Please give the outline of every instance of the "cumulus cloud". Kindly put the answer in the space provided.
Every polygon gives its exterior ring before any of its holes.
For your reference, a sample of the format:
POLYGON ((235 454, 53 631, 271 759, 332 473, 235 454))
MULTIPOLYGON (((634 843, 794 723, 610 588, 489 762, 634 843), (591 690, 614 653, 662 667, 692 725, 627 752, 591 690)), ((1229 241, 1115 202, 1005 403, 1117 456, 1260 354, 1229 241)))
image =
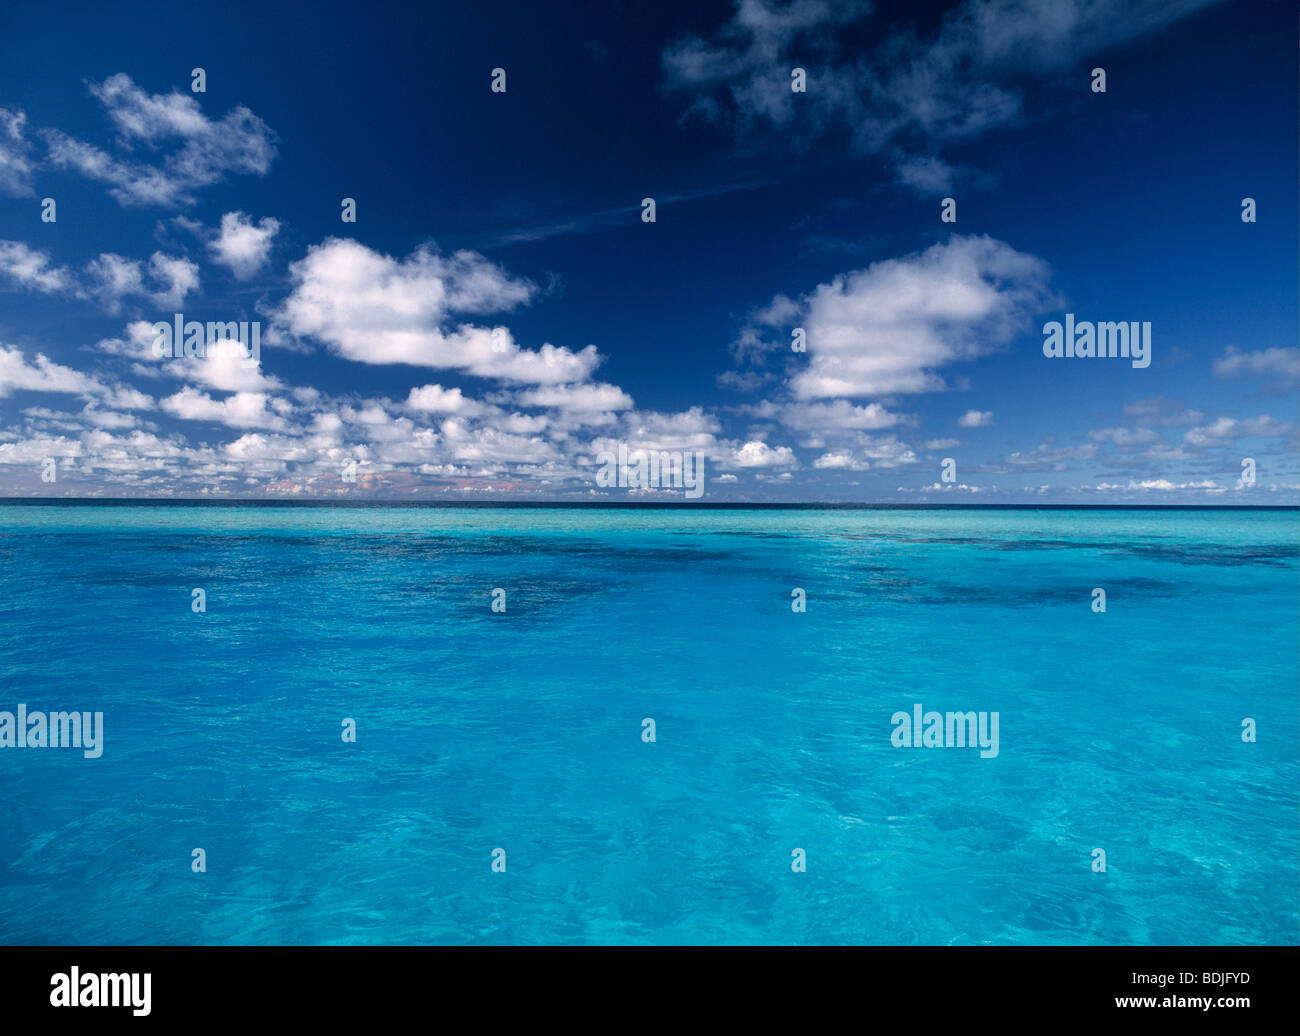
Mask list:
POLYGON ((729 460, 732 465, 744 468, 788 466, 795 464, 794 452, 788 447, 783 446, 774 448, 761 441, 752 440, 731 451, 729 460))
POLYGON ((870 465, 857 461, 849 451, 840 451, 838 452, 829 452, 820 456, 813 461, 813 467, 818 470, 831 469, 866 470, 870 465))
MULTIPOLYGON (((637 411, 624 416, 620 432, 632 448, 650 450, 702 450, 716 456, 719 449, 717 442, 721 427, 717 417, 697 406, 681 412, 637 411)), ((617 448, 617 442, 606 440, 597 449, 617 448)))
POLYGON ((145 294, 143 271, 139 261, 125 258, 115 253, 104 253, 88 263, 85 270, 87 289, 111 311, 116 311, 122 299, 128 296, 145 294))
POLYGON ((80 274, 52 264, 49 254, 17 241, 0 241, 0 273, 18 286, 43 294, 65 294, 78 298, 95 300, 109 312, 116 313, 124 300, 130 297, 145 298, 160 306, 171 308, 180 306, 188 295, 200 288, 198 266, 187 259, 157 252, 152 255, 147 267, 138 260, 124 257, 114 253, 103 253, 88 262, 80 274))
POLYGON ((827 451, 813 461, 813 467, 820 470, 837 469, 864 471, 876 468, 888 469, 916 463, 915 453, 911 446, 894 436, 872 436, 859 433, 847 447, 827 451))
POLYGON ((819 286, 801 300, 798 317, 807 334, 808 363, 789 383, 796 398, 807 400, 937 391, 948 387, 937 371, 958 361, 972 359, 1005 342, 1028 323, 1029 316, 1049 304, 1047 264, 986 236, 954 236, 951 240, 905 258, 880 261, 819 286))
POLYGON ((877 430, 892 427, 903 421, 903 416, 890 411, 879 403, 856 405, 846 400, 836 400, 832 402, 793 402, 775 409, 773 414, 787 427, 801 431, 856 430, 877 430))
POLYGON ((161 408, 179 419, 220 423, 233 428, 255 428, 279 431, 287 429, 287 422, 278 414, 267 409, 268 397, 265 393, 251 392, 237 392, 223 400, 218 400, 187 385, 179 392, 161 401, 161 408))
POLYGON ((165 308, 173 308, 180 307, 189 293, 199 290, 199 272, 196 264, 184 258, 168 256, 161 253, 154 253, 150 259, 149 267, 150 275, 154 282, 161 286, 151 292, 151 298, 159 305, 165 308))
POLYGON ((48 253, 34 249, 22 242, 9 240, 0 240, 0 273, 20 287, 46 294, 68 291, 72 289, 75 282, 74 278, 66 268, 53 266, 48 253))
POLYGON ((223 214, 219 232, 209 245, 214 261, 230 270, 238 280, 247 280, 258 274, 268 261, 273 240, 280 228, 279 222, 272 217, 265 217, 256 223, 243 212, 236 211, 223 214))
POLYGON ((517 434, 491 426, 475 426, 459 418, 447 418, 439 429, 448 454, 454 462, 486 466, 487 470, 496 471, 504 464, 541 464, 561 461, 564 455, 557 445, 536 434, 517 434))
POLYGON ((0 345, 0 397, 6 397, 16 390, 58 393, 86 394, 104 392, 104 386, 96 380, 71 368, 53 362, 42 354, 37 353, 33 363, 27 363, 21 350, 0 345))
POLYGON ((569 417, 587 423, 605 423, 613 418, 613 412, 628 410, 634 405, 631 397, 617 386, 605 383, 587 383, 572 385, 544 385, 529 389, 516 394, 513 399, 519 406, 556 410, 569 417))
POLYGON ((277 378, 264 375, 259 364, 255 364, 241 356, 239 342, 222 338, 212 347, 207 348, 203 357, 153 361, 161 365, 166 373, 195 380, 216 391, 253 393, 272 391, 283 387, 277 378))
POLYGON ((173 309, 181 306, 188 295, 200 287, 198 266, 187 259, 156 252, 151 257, 146 268, 140 261, 123 257, 114 253, 104 253, 88 263, 81 284, 76 293, 93 297, 110 312, 117 312, 127 297, 142 297, 166 309, 173 309))
POLYGON ((992 427, 994 416, 993 411, 981 411, 972 409, 965 412, 957 421, 958 427, 970 428, 992 427))
POLYGON ((549 384, 585 381, 601 359, 593 345, 576 352, 547 343, 537 350, 521 349, 505 327, 490 328, 464 323, 454 324, 453 315, 506 311, 530 300, 537 290, 531 282, 515 278, 476 252, 460 251, 446 257, 424 246, 402 261, 380 253, 353 240, 330 238, 289 267, 295 288, 279 310, 278 318, 293 335, 317 339, 346 359, 369 364, 403 364, 464 371, 477 376, 518 383, 549 384))
POLYGON ((428 384, 411 390, 406 402, 408 407, 426 413, 458 414, 469 417, 484 410, 480 404, 464 396, 460 388, 448 388, 435 384, 428 384))

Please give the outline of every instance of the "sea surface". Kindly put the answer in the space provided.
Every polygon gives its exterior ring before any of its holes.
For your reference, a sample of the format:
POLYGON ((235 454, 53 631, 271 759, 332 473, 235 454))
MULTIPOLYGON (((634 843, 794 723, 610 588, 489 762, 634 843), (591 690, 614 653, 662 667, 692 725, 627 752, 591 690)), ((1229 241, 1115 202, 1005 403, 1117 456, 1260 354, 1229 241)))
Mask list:
POLYGON ((1300 879, 1300 522, 1295 511, 1123 510, 766 510, 0 505, 0 710, 102 711, 104 755, 88 760, 79 749, 0 748, 0 943, 37 944, 1296 944, 1300 879), (892 716, 927 710, 999 713, 999 750, 894 747, 892 716), (1106 590, 1106 612, 1093 611, 1093 588, 1106 590), (206 591, 206 612, 193 611, 193 589, 206 591))

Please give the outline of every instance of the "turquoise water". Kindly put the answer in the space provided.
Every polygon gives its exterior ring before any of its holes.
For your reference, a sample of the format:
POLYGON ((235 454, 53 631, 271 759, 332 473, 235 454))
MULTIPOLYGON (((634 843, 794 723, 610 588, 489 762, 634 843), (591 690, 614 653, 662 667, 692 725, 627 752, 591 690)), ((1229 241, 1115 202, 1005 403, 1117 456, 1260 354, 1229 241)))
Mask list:
POLYGON ((94 760, 73 749, 0 749, 0 943, 557 943, 1176 944, 1297 943, 1300 528, 1295 512, 653 510, 0 506, 0 710, 103 711, 104 753, 94 760), (998 712, 1000 752, 893 747, 891 717, 919 703, 927 710, 998 712), (1093 587, 1107 590, 1107 612, 1092 611, 1093 587), (206 590, 207 612, 190 610, 194 587, 206 590), (207 872, 191 871, 192 849, 206 850, 207 872), (794 587, 807 591, 806 613, 791 611, 794 587), (1242 742, 1244 717, 1256 720, 1258 741, 1242 742), (356 743, 340 738, 344 718, 356 720, 356 743), (506 590, 505 614, 490 610, 496 587, 506 590), (506 850, 506 872, 492 872, 493 849, 506 850), (806 873, 792 871, 793 849, 806 851, 806 873), (642 741, 643 718, 655 719, 656 741, 642 741), (1106 872, 1093 872, 1093 849, 1106 850, 1106 872))

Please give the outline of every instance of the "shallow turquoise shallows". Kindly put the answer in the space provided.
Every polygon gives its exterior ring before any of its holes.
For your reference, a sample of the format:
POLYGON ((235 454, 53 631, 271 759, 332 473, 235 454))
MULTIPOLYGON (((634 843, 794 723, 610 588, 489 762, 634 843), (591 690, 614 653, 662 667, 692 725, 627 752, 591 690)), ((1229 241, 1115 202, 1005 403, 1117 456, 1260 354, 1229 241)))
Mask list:
POLYGON ((1217 944, 1298 942, 1300 525, 1295 511, 692 510, 36 506, 0 506, 0 710, 103 712, 103 756, 88 760, 79 748, 0 747, 0 942, 68 944, 594 944, 1217 944), (998 749, 894 746, 894 716, 922 711, 998 713, 998 749), (206 591, 206 612, 192 611, 193 589, 206 591), (494 588, 505 590, 505 613, 492 611, 494 588))

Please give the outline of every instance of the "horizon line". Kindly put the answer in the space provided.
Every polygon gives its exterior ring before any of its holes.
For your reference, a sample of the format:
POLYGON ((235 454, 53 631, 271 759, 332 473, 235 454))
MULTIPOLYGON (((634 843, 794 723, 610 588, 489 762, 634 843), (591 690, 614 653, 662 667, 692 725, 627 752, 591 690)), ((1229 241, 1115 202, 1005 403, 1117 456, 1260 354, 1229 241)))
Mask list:
POLYGON ((196 497, 0 497, 0 506, 67 506, 90 505, 125 506, 185 506, 238 507, 242 506, 362 508, 366 507, 528 509, 720 510, 1048 510, 1071 511, 1089 510, 1206 511, 1300 511, 1300 504, 1120 504, 1000 503, 881 503, 859 502, 611 501, 467 500, 349 499, 295 499, 272 497, 224 498, 196 497))

